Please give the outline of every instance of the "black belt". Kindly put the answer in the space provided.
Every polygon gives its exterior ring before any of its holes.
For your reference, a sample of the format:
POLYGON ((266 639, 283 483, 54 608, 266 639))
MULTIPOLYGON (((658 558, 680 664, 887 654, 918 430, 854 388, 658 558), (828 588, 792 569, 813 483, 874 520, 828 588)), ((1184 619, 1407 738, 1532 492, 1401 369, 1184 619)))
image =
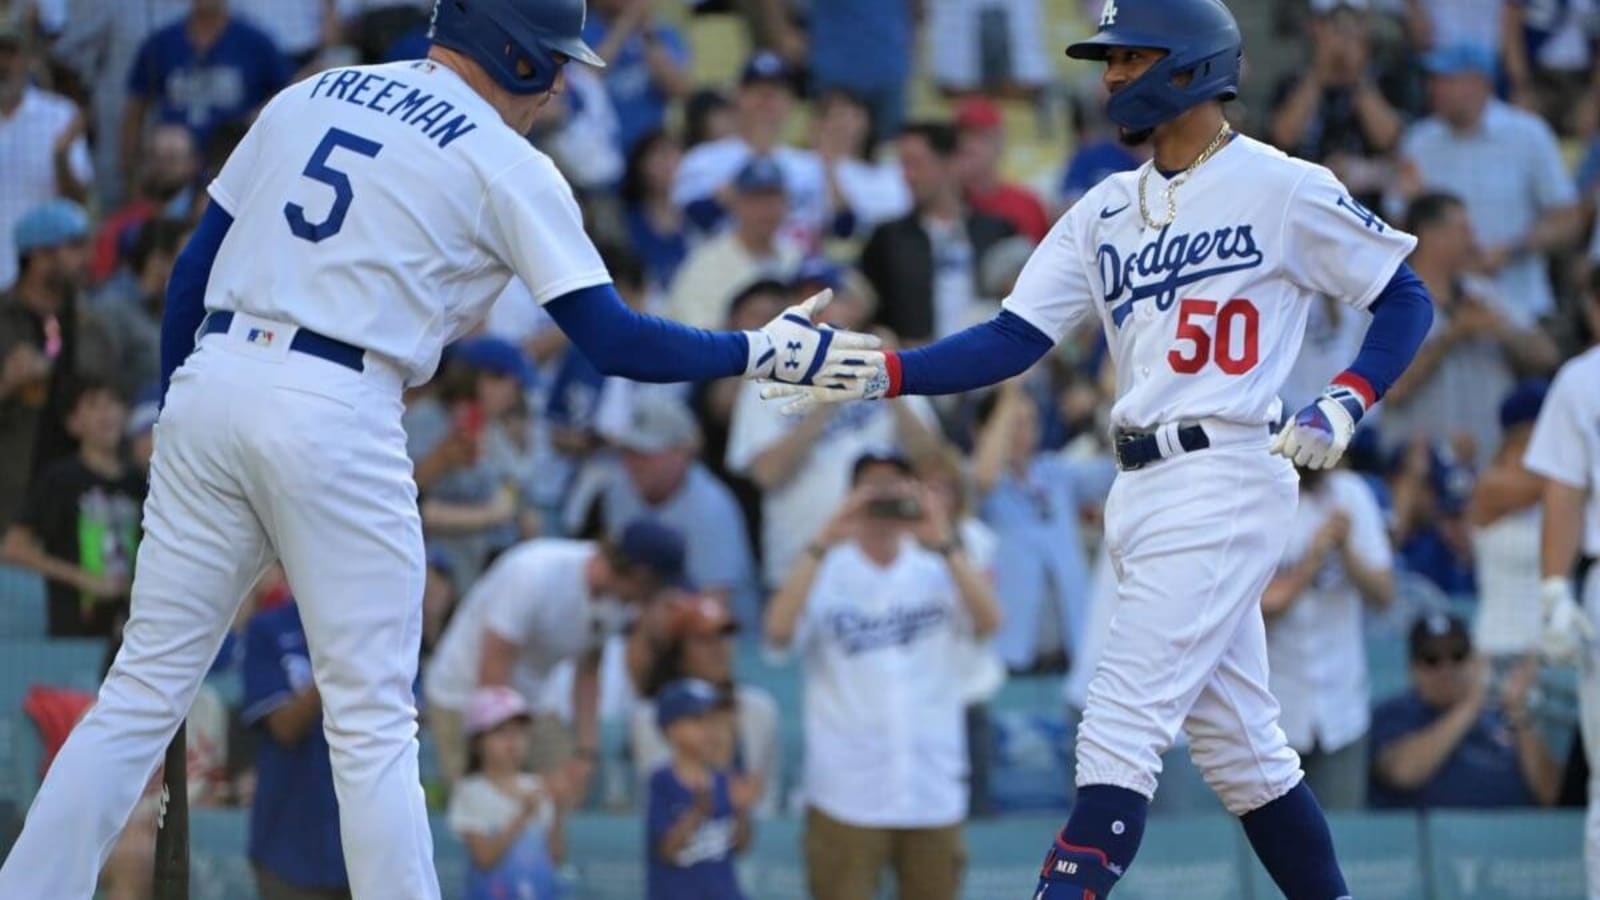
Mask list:
MULTIPOLYGON (((363 372, 365 351, 359 347, 304 328, 298 328, 290 342, 289 349, 328 361, 358 372, 363 372)), ((200 333, 204 335, 228 332, 234 320, 233 311, 220 310, 208 313, 201 326, 200 333)), ((266 344, 272 341, 272 332, 262 329, 266 344)), ((248 341, 256 342, 259 336, 253 334, 245 336, 248 341)))
MULTIPOLYGON (((1119 470, 1128 471, 1140 469, 1163 458, 1157 436, 1152 432, 1117 431, 1114 442, 1114 449, 1119 470)), ((1200 424, 1181 426, 1177 431, 1178 444, 1184 452, 1192 452, 1210 447, 1210 439, 1200 424)))

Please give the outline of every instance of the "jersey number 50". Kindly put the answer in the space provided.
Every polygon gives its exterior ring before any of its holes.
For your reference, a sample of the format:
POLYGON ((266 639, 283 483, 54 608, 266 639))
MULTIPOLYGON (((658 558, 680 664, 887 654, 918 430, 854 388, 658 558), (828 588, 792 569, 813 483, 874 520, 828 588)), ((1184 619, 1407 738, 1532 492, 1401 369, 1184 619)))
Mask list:
POLYGON ((1259 357, 1259 312, 1249 300, 1236 298, 1219 305, 1217 301, 1200 299, 1184 299, 1180 301, 1175 341, 1188 341, 1192 346, 1192 353, 1180 353, 1176 347, 1168 352, 1168 363, 1174 371, 1183 374, 1197 374, 1211 361, 1227 375, 1243 375, 1257 364, 1259 357), (1196 319, 1215 318, 1215 328, 1210 332, 1196 319))
POLYGON ((303 171, 304 176, 333 188, 335 197, 326 217, 319 223, 309 222, 301 204, 291 202, 285 205, 284 214, 292 233, 297 237, 315 243, 337 234, 341 229, 353 198, 353 192, 348 174, 327 164, 334 149, 343 148, 370 158, 376 157, 382 148, 382 144, 336 128, 331 128, 316 148, 303 171))

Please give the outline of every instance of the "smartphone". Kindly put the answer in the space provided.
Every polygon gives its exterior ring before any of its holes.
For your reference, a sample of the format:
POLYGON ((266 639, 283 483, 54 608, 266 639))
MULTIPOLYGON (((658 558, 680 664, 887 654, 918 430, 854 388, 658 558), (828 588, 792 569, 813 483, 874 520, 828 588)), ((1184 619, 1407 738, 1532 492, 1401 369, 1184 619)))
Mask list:
POLYGON ((915 521, 922 518, 922 511, 920 503, 917 498, 909 496, 875 498, 867 502, 866 508, 868 515, 875 518, 915 521))

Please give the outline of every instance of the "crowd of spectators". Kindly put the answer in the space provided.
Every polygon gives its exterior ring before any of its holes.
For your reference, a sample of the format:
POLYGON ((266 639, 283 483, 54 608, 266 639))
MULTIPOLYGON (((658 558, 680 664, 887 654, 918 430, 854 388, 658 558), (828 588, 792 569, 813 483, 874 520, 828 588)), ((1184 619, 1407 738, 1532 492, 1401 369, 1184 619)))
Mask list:
MULTIPOLYGON (((987 701, 1006 677, 1067 677, 1069 708, 1093 665, 1109 599, 1099 517, 1115 469, 1106 445, 1109 361, 1095 329, 1073 336, 1033 371, 981 396, 826 406, 791 419, 739 381, 650 387, 600 375, 514 282, 481 332, 450 347, 436 379, 408 393, 405 423, 429 551, 418 703, 440 777, 433 794, 470 850, 473 892, 547 890, 562 865, 564 816, 617 794, 595 777, 600 759, 620 750, 634 765, 630 794, 647 824, 652 898, 739 896, 730 861, 766 816, 803 812, 807 874, 817 897, 862 897, 889 871, 907 897, 947 897, 962 862, 960 823, 986 810, 987 701), (804 689, 803 712, 742 678, 737 661, 759 646, 791 652, 804 689), (800 720, 801 758, 783 758, 782 720, 800 720), (601 747, 604 722, 618 723, 627 748, 601 747)), ((1333 169, 1360 203, 1420 238, 1410 261, 1438 304, 1433 331, 1412 369, 1371 415, 1343 470, 1304 479, 1283 565, 1262 600, 1283 727, 1329 808, 1555 804, 1571 729, 1542 706, 1535 642, 1539 480, 1520 464, 1547 377, 1600 333, 1600 16, 1591 0, 1307 0, 1279 19, 1300 50, 1260 109, 1230 108, 1237 128, 1333 169), (1366 643, 1384 627, 1405 636, 1407 692, 1373 698, 1366 643)), ((1047 171, 1020 172, 1013 150, 1031 107, 1057 95, 1039 0, 699 0, 591 0, 586 36, 609 67, 570 76, 529 137, 569 175, 621 295, 632 305, 702 327, 751 328, 822 288, 835 292, 827 320, 914 347, 991 316, 1052 221, 1103 177, 1141 165, 1149 152, 1119 145, 1093 89, 1072 99, 1070 138, 1047 171), (689 38, 700 17, 737 16, 750 40, 728 84, 705 79, 689 38)), ((164 283, 215 173, 263 103, 287 83, 332 66, 411 59, 426 53, 427 0, 0 0, 0 559, 45 579, 49 635, 117 639, 127 604, 155 417, 164 283)), ((251 856, 265 897, 339 897, 344 888, 318 695, 289 588, 269 586, 247 605, 217 669, 243 671, 242 734, 215 802, 254 804, 251 856)), ((1315 306, 1282 399, 1294 409, 1351 360, 1370 317, 1330 300, 1315 306)))

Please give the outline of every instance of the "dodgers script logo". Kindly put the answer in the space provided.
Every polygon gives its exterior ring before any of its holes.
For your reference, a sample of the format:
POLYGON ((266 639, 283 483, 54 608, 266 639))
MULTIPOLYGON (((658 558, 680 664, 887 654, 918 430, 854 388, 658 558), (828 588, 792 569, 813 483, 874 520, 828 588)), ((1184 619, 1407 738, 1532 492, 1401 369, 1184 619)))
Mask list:
POLYGON ((1220 228, 1209 232, 1171 234, 1171 226, 1162 229, 1153 241, 1123 256, 1118 248, 1108 243, 1098 247, 1097 260, 1107 303, 1112 306, 1113 325, 1120 327, 1137 301, 1153 298, 1159 310, 1172 308, 1180 288, 1212 277, 1255 268, 1264 264, 1264 255, 1254 240, 1252 225, 1220 228))

